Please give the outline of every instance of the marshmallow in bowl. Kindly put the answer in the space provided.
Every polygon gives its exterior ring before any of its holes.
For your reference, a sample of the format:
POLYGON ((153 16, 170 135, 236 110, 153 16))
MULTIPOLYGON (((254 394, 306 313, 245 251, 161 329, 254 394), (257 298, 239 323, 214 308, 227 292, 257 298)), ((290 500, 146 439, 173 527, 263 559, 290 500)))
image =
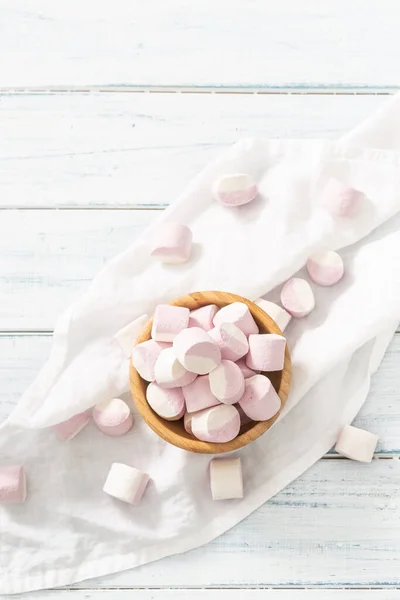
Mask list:
POLYGON ((182 418, 185 412, 185 401, 183 393, 183 388, 162 388, 157 383, 153 382, 148 385, 146 392, 146 398, 148 403, 151 407, 158 415, 166 420, 173 421, 182 418))
POLYGON ((258 195, 258 188, 250 175, 246 174, 234 174, 230 175, 224 175, 215 182, 212 188, 212 192, 214 199, 225 206, 231 207, 244 205, 252 201, 258 195))
POLYGON ((97 404, 93 410, 93 419, 99 430, 110 436, 120 436, 125 434, 132 428, 133 422, 133 418, 129 406, 122 400, 118 398, 113 398, 113 399, 97 404))
POLYGON ((191 311, 189 319, 189 327, 199 327, 203 329, 208 332, 210 330, 214 327, 213 323, 213 319, 215 315, 219 309, 215 304, 210 304, 191 311))
POLYGON ((301 278, 294 277, 285 283, 281 292, 281 302, 284 307, 293 317, 302 318, 311 313, 315 306, 315 300, 313 292, 308 282, 301 278))
POLYGON ((245 390, 243 396, 239 401, 239 405, 245 414, 251 419, 255 421, 263 421, 272 418, 279 410, 281 406, 281 401, 270 380, 265 375, 256 375, 245 380, 245 390))
POLYGON ((152 339, 161 342, 172 342, 178 333, 187 328, 188 326, 190 312, 188 308, 179 306, 165 305, 161 304, 156 307, 153 319, 151 334, 152 339))
POLYGON ((109 495, 124 502, 134 505, 139 504, 143 495, 149 480, 149 475, 134 468, 121 463, 113 463, 108 474, 106 481, 103 487, 103 491, 109 495))
POLYGON ((171 346, 167 343, 158 342, 152 339, 150 339, 136 345, 133 349, 131 359, 133 365, 143 379, 147 381, 154 381, 155 377, 154 371, 156 362, 162 350, 163 350, 171 346))
POLYGON ((171 222, 167 221, 158 225, 155 233, 153 246, 151 251, 151 255, 163 263, 174 264, 180 264, 188 261, 190 257, 192 241, 192 232, 187 226, 176 222, 171 222))
POLYGON ((212 393, 222 404, 234 404, 241 398, 244 392, 244 377, 240 368, 234 362, 227 360, 222 360, 219 366, 209 373, 210 387, 212 393))
POLYGON ((10 465, 0 467, 0 504, 19 504, 25 502, 27 494, 26 483, 26 478, 24 468, 22 465, 10 465))
POLYGON ((251 334, 255 334, 259 332, 259 329, 247 305, 241 302, 234 302, 225 306, 218 311, 214 317, 213 321, 215 328, 225 323, 233 323, 247 336, 251 334))
POLYGON ((343 261, 340 255, 333 251, 325 251, 314 255, 309 258, 306 264, 306 267, 310 277, 316 284, 323 286, 331 286, 336 284, 342 279, 344 272, 344 266, 343 261))
POLYGON ((243 357, 236 362, 236 364, 240 369, 242 372, 245 379, 246 379, 255 375, 256 375, 256 371, 253 370, 248 367, 246 363, 246 357, 243 357))
POLYGON ((284 366, 286 339, 282 336, 278 334, 258 334, 249 336, 249 351, 246 357, 246 365, 251 369, 258 371, 268 371, 270 372, 282 370, 284 366))
POLYGON ((75 415, 67 420, 52 426, 52 428, 56 433, 62 440, 67 441, 73 439, 80 431, 84 429, 91 419, 91 411, 85 411, 75 415))
POLYGON ((212 393, 210 387, 209 375, 200 375, 192 383, 182 388, 182 389, 186 404, 186 410, 190 413, 198 411, 219 404, 219 402, 216 397, 212 393))
POLYGON ((201 375, 207 374, 218 366, 221 361, 221 353, 218 346, 202 328, 195 327, 191 327, 180 332, 175 338, 173 342, 173 348, 180 363, 189 371, 201 375))
POLYGON ((194 381, 197 377, 196 373, 188 371, 179 361, 173 347, 170 347, 163 350, 158 357, 154 369, 155 381, 162 387, 167 388, 182 387, 187 385, 194 381))
POLYGON ((272 318, 281 330, 283 332, 289 323, 291 319, 291 315, 283 308, 275 303, 269 301, 262 298, 258 298, 255 302, 262 310, 272 318))
POLYGON ((213 341, 217 344, 220 349, 222 359, 230 360, 235 362, 247 354, 249 347, 246 335, 233 323, 223 323, 220 325, 215 327, 207 333, 213 341))
POLYGON ((235 406, 220 404, 219 405, 205 409, 201 411, 191 414, 190 426, 192 434, 198 439, 203 441, 219 443, 225 443, 232 440, 238 435, 240 428, 240 416, 238 411, 235 406))

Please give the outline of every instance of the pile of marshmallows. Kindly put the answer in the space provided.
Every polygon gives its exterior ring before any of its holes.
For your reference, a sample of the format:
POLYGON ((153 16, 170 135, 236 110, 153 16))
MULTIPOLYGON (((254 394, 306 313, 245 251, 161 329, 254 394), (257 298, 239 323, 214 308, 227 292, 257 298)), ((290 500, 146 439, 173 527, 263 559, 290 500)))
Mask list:
MULTIPOLYGON (((147 389, 147 400, 155 412, 167 420, 184 418, 185 430, 202 441, 226 442, 238 435, 241 425, 251 420, 267 420, 280 410, 280 400, 268 378, 256 371, 274 371, 283 369, 286 339, 279 335, 258 333, 258 328, 245 303, 234 303, 220 310, 213 304, 190 312, 185 308, 162 305, 156 309, 151 340, 135 347, 132 354, 133 364, 144 379, 151 382, 147 389)), ((133 425, 131 411, 125 402, 118 398, 98 404, 93 410, 78 414, 53 428, 63 440, 73 439, 93 419, 98 428, 107 435, 117 436, 127 433, 133 425)), ((292 278, 284 286, 281 293, 282 307, 265 300, 256 301, 262 309, 273 318, 283 332, 292 317, 306 317, 316 306, 312 288, 304 278, 292 278)), ((157 238, 151 250, 152 256, 164 263, 184 263, 191 257, 192 231, 180 223, 164 222, 157 230, 157 238)), ((131 504, 139 503, 149 480, 148 475, 132 467, 115 462, 111 467, 103 489, 108 494, 131 504)), ((212 459, 210 466, 210 481, 213 500, 244 497, 240 458, 212 459)), ((331 178, 322 192, 321 203, 336 219, 350 219, 357 216, 365 200, 363 193, 331 178)), ((251 202, 258 195, 258 187, 249 174, 224 175, 214 183, 212 193, 215 200, 226 207, 237 207, 251 202)), ((378 440, 377 436, 352 426, 344 426, 334 450, 346 457, 363 462, 371 462, 378 440)), ((336 252, 327 251, 309 258, 306 267, 312 281, 323 286, 330 286, 340 281, 344 273, 343 261, 336 252)), ((22 465, 0 466, 0 503, 24 503, 27 494, 25 471, 22 465)))

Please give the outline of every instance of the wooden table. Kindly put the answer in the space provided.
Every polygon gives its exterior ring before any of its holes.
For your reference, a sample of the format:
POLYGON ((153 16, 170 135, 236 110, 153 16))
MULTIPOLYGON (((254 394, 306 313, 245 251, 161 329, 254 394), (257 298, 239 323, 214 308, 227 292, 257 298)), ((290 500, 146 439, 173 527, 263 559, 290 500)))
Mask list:
MULTIPOLYGON (((102 265, 129 244, 180 191, 198 170, 230 143, 247 136, 335 138, 357 124, 399 87, 399 4, 397 0, 280 0, 277 4, 263 0, 205 0, 201 2, 118 0, 111 2, 32 0, 0 0, 0 418, 6 416, 46 359, 56 318, 81 293, 102 265)), ((323 600, 391 600, 400 598, 400 407, 399 393, 400 335, 396 335, 378 374, 373 379, 370 396, 356 422, 381 437, 373 464, 362 465, 329 455, 238 526, 206 547, 130 571, 83 583, 66 590, 27 595, 32 598, 90 600, 186 600, 301 600, 308 598, 323 600)))

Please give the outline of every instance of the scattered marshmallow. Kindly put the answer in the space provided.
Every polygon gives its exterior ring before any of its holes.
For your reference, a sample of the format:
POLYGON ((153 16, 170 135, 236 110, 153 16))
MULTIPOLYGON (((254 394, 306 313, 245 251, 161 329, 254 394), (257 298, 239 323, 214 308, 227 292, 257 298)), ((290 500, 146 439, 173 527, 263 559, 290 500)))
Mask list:
POLYGON ((331 286, 336 284, 342 279, 344 272, 344 266, 343 261, 340 255, 333 251, 325 251, 317 254, 309 258, 306 264, 307 270, 312 280, 317 284, 324 286, 331 286))
POLYGON ((196 374, 185 369, 185 367, 181 364, 177 358, 173 347, 170 347, 163 350, 158 357, 154 369, 155 381, 162 387, 166 388, 183 387, 193 382, 197 376, 196 374))
POLYGON ((216 398, 221 402, 225 404, 234 404, 242 397, 245 387, 245 382, 243 374, 241 370, 234 362, 226 360, 222 360, 220 365, 209 374, 210 386, 211 391, 216 398))
POLYGON ((283 332, 289 323, 291 319, 291 315, 283 308, 276 304, 262 298, 258 298, 255 302, 262 310, 272 318, 281 330, 283 332))
POLYGON ((217 344, 220 349, 222 359, 230 360, 235 362, 247 354, 249 346, 246 336, 234 323, 223 323, 209 331, 208 334, 213 341, 217 344))
POLYGON ((91 419, 91 411, 86 411, 75 415, 67 420, 52 426, 52 429, 56 432, 59 437, 65 441, 71 440, 88 424, 91 419))
POLYGON ((246 357, 246 363, 248 367, 257 371, 279 371, 283 369, 285 356, 286 340, 283 336, 276 334, 260 334, 249 336, 249 351, 246 357))
POLYGON ((188 327, 189 317, 190 312, 188 308, 184 307, 167 305, 158 305, 156 308, 153 320, 151 335, 153 339, 159 342, 172 342, 178 333, 188 327))
POLYGON ((241 464, 240 458, 231 458, 227 459, 213 459, 210 463, 210 486, 213 500, 222 500, 243 498, 243 482, 241 464))
POLYGON ((219 404, 219 405, 209 408, 203 410, 192 414, 190 424, 191 430, 193 435, 200 440, 209 442, 224 443, 230 441, 236 437, 240 430, 240 418, 239 413, 235 407, 230 405, 219 404))
POLYGON ((322 193, 322 203, 329 211, 333 216, 341 218, 354 218, 358 214, 365 199, 364 193, 343 183, 337 179, 331 178, 328 182, 322 193))
POLYGON ((185 410, 185 401, 182 388, 163 388, 154 382, 151 382, 147 388, 146 395, 147 402, 158 415, 163 418, 170 421, 178 420, 183 417, 185 410))
POLYGON ((130 357, 135 343, 138 336, 149 318, 148 315, 144 314, 133 321, 124 327, 115 334, 114 339, 117 341, 124 353, 126 358, 130 357))
POLYGON ((251 419, 255 421, 263 421, 272 418, 279 410, 281 406, 281 401, 270 380, 265 375, 256 375, 253 377, 245 380, 245 391, 242 397, 239 401, 239 404, 245 414, 251 419))
POLYGON ((193 382, 182 389, 186 404, 186 410, 190 413, 194 412, 217 405, 219 402, 216 397, 212 393, 210 388, 209 375, 203 375, 196 378, 193 382))
POLYGON ((244 358, 239 359, 236 363, 239 367, 242 372, 245 379, 252 377, 256 375, 256 371, 253 370, 248 367, 246 363, 246 357, 242 357, 244 358))
POLYGON ((218 311, 218 306, 211 304, 212 305, 207 305, 191 311, 189 319, 189 327, 199 327, 203 329, 207 332, 213 328, 213 319, 215 315, 218 311))
POLYGON ((190 256, 192 241, 192 232, 188 227, 182 224, 174 222, 163 222, 157 227, 156 234, 156 240, 151 251, 151 255, 155 257, 163 263, 176 264, 187 262, 190 256))
POLYGON ((103 487, 103 491, 109 495, 122 501, 134 505, 139 504, 149 480, 149 475, 134 468, 121 463, 113 463, 108 474, 106 481, 103 487))
POLYGON ((249 174, 236 174, 234 175, 226 175, 217 180, 213 185, 212 192, 214 199, 226 206, 238 206, 246 204, 253 200, 258 195, 258 188, 249 174))
POLYGON ((156 362, 161 352, 171 346, 167 343, 158 342, 152 339, 150 339, 133 347, 132 356, 132 363, 135 368, 143 379, 150 382, 155 380, 155 376, 154 370, 156 362))
POLYGON ((208 373, 217 367, 221 361, 221 353, 219 348, 216 344, 204 330, 198 327, 193 327, 181 331, 175 338, 173 342, 173 348, 180 363, 189 371, 198 374, 203 375, 208 373))
POLYGON ((338 453, 350 459, 361 462, 367 463, 371 463, 378 441, 378 436, 367 431, 348 425, 346 425, 343 429, 336 444, 335 449, 338 453))
POLYGON ((129 406, 122 400, 118 398, 115 398, 96 405, 93 410, 93 419, 100 431, 110 436, 120 436, 125 434, 132 428, 133 422, 133 418, 129 406))
POLYGON ((236 302, 229 304, 219 310, 214 317, 213 321, 215 328, 225 323, 233 323, 247 336, 251 334, 255 334, 259 332, 259 329, 247 305, 241 302, 236 302))
POLYGON ((27 494, 26 483, 26 479, 24 467, 20 465, 13 465, 11 466, 6 466, 0 467, 0 504, 16 504, 25 502, 27 494))
POLYGON ((315 308, 315 300, 313 292, 309 284, 306 280, 299 278, 293 278, 287 281, 282 290, 281 295, 281 300, 283 307, 294 317, 301 318, 306 316, 315 308))

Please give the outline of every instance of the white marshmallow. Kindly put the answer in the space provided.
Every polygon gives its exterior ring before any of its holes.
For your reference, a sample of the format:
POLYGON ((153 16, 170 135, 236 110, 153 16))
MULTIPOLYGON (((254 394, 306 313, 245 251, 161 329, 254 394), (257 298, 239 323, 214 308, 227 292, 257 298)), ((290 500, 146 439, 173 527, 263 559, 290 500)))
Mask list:
POLYGON ((155 381, 162 387, 167 388, 182 387, 189 384, 195 380, 197 375, 196 374, 186 370, 177 358, 173 347, 162 350, 156 362, 154 369, 155 381))
POLYGON ((279 410, 281 406, 281 401, 270 380, 265 375, 256 375, 253 377, 245 380, 245 391, 242 397, 239 401, 239 405, 247 416, 254 421, 263 421, 272 418, 279 410))
POLYGON ((218 306, 214 305, 207 305, 191 311, 189 319, 189 327, 199 327, 207 331, 211 330, 213 327, 213 319, 215 315, 218 311, 218 306))
POLYGON ((147 474, 127 465, 119 463, 113 463, 108 474, 103 490, 107 494, 124 502, 134 505, 139 504, 149 480, 149 476, 147 474))
POLYGON ((79 433, 84 429, 91 419, 92 414, 90 410, 77 414, 67 420, 52 426, 53 431, 55 431, 59 437, 65 441, 68 441, 74 438, 79 433))
POLYGON ((257 371, 265 371, 270 372, 283 370, 284 365, 286 340, 283 336, 276 334, 257 334, 249 336, 249 351, 246 357, 246 363, 248 367, 257 371))
POLYGON ((248 367, 246 363, 246 357, 243 357, 236 362, 237 366, 239 367, 242 372, 245 379, 252 377, 256 375, 256 371, 253 370, 248 367))
POLYGON ((246 336, 234 323, 223 323, 209 331, 208 334, 213 341, 217 344, 220 349, 222 359, 230 360, 235 362, 247 354, 249 347, 246 336))
POLYGON ((96 405, 93 410, 93 419, 100 431, 110 436, 121 436, 128 432, 133 427, 133 418, 129 406, 122 400, 118 398, 114 398, 103 402, 96 405))
POLYGON ((220 364, 221 360, 221 355, 219 347, 215 343, 203 329, 197 327, 193 327, 181 331, 175 338, 173 344, 173 348, 179 361, 188 371, 202 375, 207 374, 220 364))
POLYGON ((213 395, 221 402, 225 404, 234 404, 241 398, 244 392, 244 377, 242 371, 234 362, 226 360, 222 360, 220 365, 209 374, 210 388, 213 395))
POLYGON ((219 310, 216 314, 213 320, 214 326, 217 327, 225 323, 234 323, 246 336, 253 334, 258 333, 259 329, 247 305, 241 302, 235 302, 230 304, 229 304, 219 310))
POLYGON ((309 284, 306 280, 299 278, 293 278, 287 281, 282 290, 281 295, 281 302, 285 309, 294 317, 301 318, 306 316, 315 308, 315 301, 313 292, 309 284))
POLYGON ((335 178, 331 178, 328 182, 322 193, 322 203, 329 211, 334 216, 340 218, 352 218, 356 217, 360 210, 365 199, 364 193, 343 183, 335 178))
POLYGON ((325 252, 321 252, 309 258, 306 265, 309 275, 314 282, 322 286, 331 286, 336 284, 342 279, 344 272, 344 266, 343 261, 340 255, 333 251, 327 251, 325 252))
POLYGON ((147 401, 153 410, 161 417, 169 421, 179 420, 184 415, 185 409, 185 403, 182 388, 176 388, 168 389, 160 387, 157 383, 152 382, 147 386, 146 397, 147 401))
POLYGON ((222 500, 243 498, 243 482, 241 464, 240 458, 230 458, 226 459, 213 459, 210 463, 210 486, 213 500, 222 500))
POLYGON ((10 466, 6 466, 0 467, 0 504, 16 504, 25 502, 27 494, 26 483, 26 478, 24 468, 22 465, 12 465, 10 466))
POLYGON ((193 435, 200 440, 205 441, 219 443, 225 443, 235 438, 238 434, 240 430, 240 416, 238 411, 234 406, 219 404, 219 405, 205 409, 196 413, 192 413, 190 422, 187 421, 186 426, 189 426, 193 435))
POLYGON ((213 185, 212 192, 214 199, 226 206, 238 206, 249 203, 251 201, 258 195, 258 188, 249 174, 236 174, 234 175, 226 175, 217 180, 213 185))
POLYGON ((336 452, 350 459, 361 462, 367 463, 371 463, 378 441, 378 436, 367 431, 346 424, 341 433, 335 447, 336 452))
POLYGON ((130 358, 136 340, 144 326, 149 319, 148 315, 145 314, 143 315, 127 325, 115 334, 114 338, 118 343, 123 351, 126 358, 130 358))
POLYGON ((162 222, 156 229, 153 246, 151 254, 163 263, 176 264, 184 263, 189 260, 190 256, 192 240, 192 232, 188 227, 182 224, 174 222, 162 222))
POLYGON ((219 404, 219 402, 212 393, 210 388, 209 375, 204 375, 196 378, 193 382, 182 389, 186 404, 186 410, 190 413, 195 412, 219 404))
POLYGON ((189 317, 190 313, 189 309, 185 307, 166 305, 158 305, 154 314, 151 335, 153 339, 159 342, 172 342, 178 333, 188 327, 189 317))
POLYGON ((289 323, 291 319, 291 315, 283 308, 276 304, 262 298, 258 298, 255 302, 264 312, 272 318, 281 330, 283 332, 289 323))
POLYGON ((172 346, 167 343, 157 342, 152 339, 150 339, 134 347, 132 353, 132 363, 135 368, 143 379, 147 381, 154 381, 155 375, 154 371, 156 362, 162 350, 172 346))

